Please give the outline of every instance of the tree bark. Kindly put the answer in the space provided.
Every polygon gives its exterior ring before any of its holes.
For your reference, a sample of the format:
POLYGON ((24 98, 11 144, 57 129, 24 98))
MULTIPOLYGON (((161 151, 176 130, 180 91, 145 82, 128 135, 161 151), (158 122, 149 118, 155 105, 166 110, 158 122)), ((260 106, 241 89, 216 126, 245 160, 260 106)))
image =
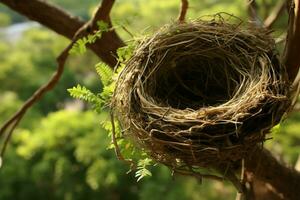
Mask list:
POLYGON ((300 65, 300 61, 299 57, 300 53, 300 0, 292 0, 291 2, 290 0, 289 13, 289 24, 287 37, 286 42, 285 50, 283 56, 283 62, 285 65, 291 82, 294 80, 297 75, 300 65))
MULTIPOLYGON (((273 195, 274 199, 295 200, 299 200, 300 194, 300 173, 291 168, 285 166, 281 163, 275 159, 269 151, 265 149, 257 148, 253 153, 246 158, 245 163, 246 173, 254 175, 254 180, 247 180, 256 184, 254 190, 261 194, 264 193, 262 186, 265 186, 265 189, 269 189, 273 195)), ((271 200, 270 196, 269 196, 268 200, 271 200)), ((270 193, 268 194, 267 193, 264 195, 270 195, 270 193)), ((261 196, 259 199, 263 199, 261 196)))

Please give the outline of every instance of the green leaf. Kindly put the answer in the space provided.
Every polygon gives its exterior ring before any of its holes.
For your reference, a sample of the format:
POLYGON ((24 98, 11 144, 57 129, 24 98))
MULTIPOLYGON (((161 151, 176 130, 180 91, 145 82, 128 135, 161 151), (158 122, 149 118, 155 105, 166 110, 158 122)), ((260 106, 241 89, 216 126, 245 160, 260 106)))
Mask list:
POLYGON ((139 160, 137 168, 138 170, 136 172, 135 177, 139 178, 137 180, 138 183, 142 178, 149 176, 152 176, 152 173, 146 168, 151 165, 152 161, 150 158, 147 158, 139 160))
POLYGON ((117 51, 118 60, 119 62, 123 62, 129 59, 132 55, 134 48, 134 44, 128 44, 127 46, 118 48, 117 51))
POLYGON ((112 81, 113 74, 114 74, 112 69, 107 65, 106 64, 101 62, 102 63, 98 63, 95 67, 97 72, 100 77, 100 79, 103 85, 105 86, 109 85, 112 81))
POLYGON ((97 21, 97 25, 100 31, 105 32, 107 32, 109 29, 109 24, 103 21, 97 21))
POLYGON ((89 102, 93 102, 93 100, 97 98, 95 94, 94 94, 89 90, 83 86, 81 86, 78 84, 77 86, 70 89, 68 89, 68 91, 72 97, 83 100, 89 102))

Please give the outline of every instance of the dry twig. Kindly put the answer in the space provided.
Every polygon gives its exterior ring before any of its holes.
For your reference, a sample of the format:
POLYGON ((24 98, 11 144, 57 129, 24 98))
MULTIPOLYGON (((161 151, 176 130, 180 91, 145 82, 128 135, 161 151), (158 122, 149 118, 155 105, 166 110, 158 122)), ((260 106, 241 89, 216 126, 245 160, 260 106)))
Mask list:
POLYGON ((181 6, 180 13, 178 17, 178 21, 181 23, 185 21, 185 19, 188 7, 188 0, 181 0, 181 6))
POLYGON ((281 15, 285 9, 286 5, 286 0, 283 0, 279 1, 277 5, 275 7, 273 11, 268 16, 264 21, 264 27, 265 27, 269 29, 270 29, 277 20, 281 15))

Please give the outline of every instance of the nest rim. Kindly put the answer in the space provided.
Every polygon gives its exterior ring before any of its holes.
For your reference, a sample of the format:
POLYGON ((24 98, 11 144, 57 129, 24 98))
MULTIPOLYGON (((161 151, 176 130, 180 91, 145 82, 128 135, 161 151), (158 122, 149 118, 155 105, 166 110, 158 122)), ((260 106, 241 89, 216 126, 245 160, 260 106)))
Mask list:
MULTIPOLYGON (((290 106, 289 84, 286 72, 278 57, 274 42, 267 30, 261 28, 249 29, 239 23, 228 22, 219 16, 207 21, 201 19, 181 24, 175 23, 165 26, 149 38, 144 39, 138 46, 118 78, 115 91, 112 100, 112 107, 117 116, 123 130, 126 130, 124 136, 128 137, 156 161, 172 168, 187 171, 200 168, 218 168, 218 166, 230 165, 249 155, 253 149, 264 142, 271 128, 277 124, 290 106), (202 98, 195 98, 192 103, 188 103, 184 106, 175 106, 180 96, 184 96, 179 100, 183 102, 185 92, 173 94, 174 100, 167 98, 163 100, 164 96, 175 83, 172 70, 185 74, 183 78, 188 75, 197 77, 203 73, 199 68, 205 71, 204 75, 212 73, 203 64, 211 65, 212 61, 218 60, 214 73, 219 72, 220 76, 213 79, 222 80, 220 84, 211 83, 207 88, 199 88, 207 93, 214 84, 215 90, 221 91, 221 95, 212 97, 218 100, 224 93, 224 87, 231 90, 228 96, 221 102, 208 103, 203 101, 194 107, 192 106, 202 98), (180 62, 186 64, 191 55, 197 57, 196 62, 203 61, 201 65, 195 65, 182 71, 180 62), (222 74, 224 69, 230 72, 230 76, 222 74), (235 85, 235 87, 224 86, 223 82, 235 85), (234 60, 234 65, 227 65, 234 60), (257 127, 251 127, 261 122, 257 127), (175 67, 172 65, 175 60, 175 67)), ((185 80, 186 85, 206 85, 194 77, 195 81, 185 80)))

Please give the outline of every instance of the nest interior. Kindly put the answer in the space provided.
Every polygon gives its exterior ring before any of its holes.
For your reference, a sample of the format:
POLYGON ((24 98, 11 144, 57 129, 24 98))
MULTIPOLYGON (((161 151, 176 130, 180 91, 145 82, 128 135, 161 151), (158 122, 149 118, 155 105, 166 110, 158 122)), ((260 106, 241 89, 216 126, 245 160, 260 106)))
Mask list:
POLYGON ((219 18, 214 18, 210 20, 198 20, 181 24, 175 23, 165 26, 152 36, 142 40, 118 77, 112 101, 112 106, 124 131, 124 135, 129 137, 155 160, 168 166, 173 169, 188 170, 201 167, 212 168, 222 165, 227 165, 243 158, 256 146, 264 141, 271 128, 278 123, 290 105, 289 86, 286 73, 278 58, 274 41, 265 29, 249 27, 219 18))

